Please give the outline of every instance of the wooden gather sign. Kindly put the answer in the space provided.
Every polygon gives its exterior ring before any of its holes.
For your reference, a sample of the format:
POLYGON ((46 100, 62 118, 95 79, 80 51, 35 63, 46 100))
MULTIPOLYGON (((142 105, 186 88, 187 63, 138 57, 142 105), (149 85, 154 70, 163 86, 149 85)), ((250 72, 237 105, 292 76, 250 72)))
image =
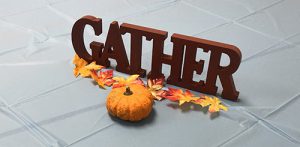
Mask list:
POLYGON ((113 21, 110 25, 105 43, 97 42, 94 41, 90 43, 91 55, 90 55, 85 47, 84 40, 84 29, 87 24, 93 27, 95 35, 99 36, 102 32, 102 19, 91 16, 84 16, 75 22, 72 31, 72 41, 74 49, 78 56, 84 59, 88 62, 96 61, 97 64, 109 67, 110 63, 109 58, 116 60, 117 64, 116 69, 117 71, 129 74, 138 74, 142 77, 146 76, 146 70, 141 68, 142 52, 142 47, 143 37, 146 37, 146 40, 153 41, 151 70, 146 77, 150 78, 159 78, 164 77, 162 70, 162 64, 167 64, 171 66, 170 76, 166 79, 168 84, 179 86, 184 88, 213 95, 216 95, 217 91, 216 81, 218 76, 223 87, 222 96, 223 98, 235 101, 238 99, 239 92, 236 89, 232 75, 239 67, 241 60, 241 54, 240 49, 232 45, 211 41, 175 33, 171 37, 171 41, 173 44, 173 51, 172 55, 163 54, 164 47, 164 43, 168 35, 168 32, 160 30, 144 27, 126 23, 119 25, 117 21, 113 21), (202 75, 204 64, 204 60, 196 61, 196 56, 198 48, 201 48, 203 52, 210 52, 210 58, 208 66, 206 81, 193 81, 193 74, 195 70, 198 75, 202 75), (124 33, 129 33, 131 36, 131 42, 130 63, 128 60, 122 37, 124 33), (230 61, 229 65, 224 67, 220 65, 221 55, 224 54, 228 55, 230 61))

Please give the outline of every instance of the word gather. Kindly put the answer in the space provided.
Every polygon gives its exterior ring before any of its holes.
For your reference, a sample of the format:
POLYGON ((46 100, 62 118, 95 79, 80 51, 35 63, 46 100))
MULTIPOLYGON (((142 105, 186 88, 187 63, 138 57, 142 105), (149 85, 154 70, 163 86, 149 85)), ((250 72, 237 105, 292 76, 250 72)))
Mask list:
POLYGON ((117 21, 114 21, 110 24, 105 43, 94 41, 89 44, 91 51, 91 55, 85 47, 84 38, 84 30, 86 25, 90 25, 93 29, 96 36, 102 35, 102 19, 91 16, 85 16, 76 21, 72 29, 72 41, 74 49, 78 56, 89 62, 96 61, 97 64, 104 66, 109 67, 110 63, 109 59, 113 59, 117 62, 116 69, 117 71, 129 74, 138 74, 142 77, 146 77, 146 70, 141 67, 142 55, 142 50, 143 37, 145 37, 147 41, 153 41, 152 52, 151 70, 147 75, 148 78, 163 78, 165 77, 162 71, 162 65, 166 64, 170 65, 170 74, 166 81, 169 84, 204 93, 215 95, 217 94, 216 80, 219 78, 223 89, 221 96, 226 99, 237 101, 239 93, 236 89, 232 75, 236 72, 240 64, 242 55, 241 54, 240 49, 232 45, 212 41, 174 33, 170 39, 173 44, 172 55, 164 54, 164 43, 168 36, 168 32, 151 28, 125 23, 119 25, 117 21), (210 57, 208 63, 208 67, 206 80, 194 81, 193 79, 194 73, 201 75, 203 72, 204 64, 205 60, 196 61, 196 55, 198 50, 201 50, 206 53, 210 51, 210 57), (128 59, 124 44, 122 37, 125 33, 130 33, 130 61, 128 59), (222 54, 226 54, 229 58, 230 62, 227 66, 222 66, 220 65, 222 54))

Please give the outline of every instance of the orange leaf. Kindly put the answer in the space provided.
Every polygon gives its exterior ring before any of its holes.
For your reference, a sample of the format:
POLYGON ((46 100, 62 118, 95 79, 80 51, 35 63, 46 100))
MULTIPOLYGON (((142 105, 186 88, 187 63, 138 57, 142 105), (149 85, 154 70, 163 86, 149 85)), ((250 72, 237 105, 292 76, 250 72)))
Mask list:
POLYGON ((164 78, 155 79, 151 79, 151 78, 147 80, 147 83, 148 89, 151 93, 154 98, 154 99, 158 100, 162 100, 166 95, 166 91, 165 90, 161 90, 163 87, 164 78))
POLYGON ((180 89, 171 88, 169 87, 167 92, 165 96, 165 98, 166 98, 172 101, 178 101, 183 95, 183 91, 180 89))
POLYGON ((210 102, 209 104, 206 100, 205 102, 206 98, 204 98, 208 96, 205 95, 200 95, 200 97, 196 100, 192 101, 192 103, 199 105, 202 107, 205 107, 210 105, 210 102))
POLYGON ((198 99, 198 97, 196 97, 188 90, 186 90, 184 94, 184 96, 182 96, 179 100, 179 105, 181 105, 187 102, 189 102, 194 101, 198 99))
POLYGON ((227 111, 229 109, 226 106, 222 105, 220 100, 216 97, 203 96, 199 99, 192 102, 199 105, 203 106, 201 107, 206 107, 210 108, 208 110, 210 113, 217 112, 221 110, 227 111))
POLYGON ((151 79, 151 78, 147 80, 147 85, 150 89, 151 88, 155 85, 161 85, 159 86, 163 87, 164 79, 164 78, 151 79))
POLYGON ((179 105, 181 105, 187 102, 197 101, 195 100, 199 99, 199 97, 195 97, 189 90, 186 90, 184 93, 181 89, 169 88, 169 91, 168 89, 166 96, 165 94, 165 98, 166 98, 172 101, 179 101, 179 105))
POLYGON ((98 75, 96 71, 93 71, 91 75, 91 76, 98 84, 101 88, 105 88, 105 86, 111 86, 114 82, 113 78, 112 80, 113 74, 113 70, 109 70, 105 71, 100 71, 98 75))
POLYGON ((114 77, 111 79, 115 80, 115 83, 113 83, 113 87, 112 88, 122 87, 127 86, 133 84, 137 84, 144 85, 142 80, 139 77, 138 79, 139 75, 132 75, 130 76, 126 79, 123 77, 114 77))
POLYGON ((205 100, 206 99, 200 98, 194 101, 191 102, 198 105, 200 105, 201 107, 205 107, 209 105, 205 100))
POLYGON ((160 101, 161 100, 164 98, 165 98, 167 92, 164 90, 159 90, 157 91, 150 91, 152 95, 154 98, 155 99, 160 101))
POLYGON ((136 84, 140 85, 145 86, 144 83, 141 78, 137 77, 139 78, 135 78, 137 79, 133 81, 129 84, 136 84))

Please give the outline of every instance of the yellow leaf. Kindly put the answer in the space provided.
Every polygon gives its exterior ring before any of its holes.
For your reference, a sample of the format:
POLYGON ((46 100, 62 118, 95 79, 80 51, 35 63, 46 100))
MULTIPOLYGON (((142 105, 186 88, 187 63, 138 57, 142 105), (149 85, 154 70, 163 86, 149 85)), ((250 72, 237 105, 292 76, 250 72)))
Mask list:
POLYGON ((126 83, 129 83, 134 81, 140 76, 138 75, 133 75, 129 76, 126 80, 126 83))
POLYGON ((220 100, 216 97, 211 97, 205 96, 205 100, 204 100, 209 106, 209 112, 214 113, 212 112, 217 112, 221 110, 227 111, 228 109, 226 106, 222 105, 220 100))
POLYGON ((200 104, 203 108, 204 107, 211 105, 211 98, 210 97, 205 95, 204 98, 205 99, 202 99, 200 104))
POLYGON ((192 101, 193 103, 201 106, 201 107, 205 107, 209 105, 209 102, 208 104, 206 100, 205 102, 205 99, 200 98, 194 101, 192 101))
POLYGON ((78 77, 80 74, 82 77, 86 77, 91 76, 91 71, 94 70, 99 70, 103 68, 104 68, 104 67, 100 65, 96 65, 96 62, 93 62, 89 64, 84 60, 85 59, 80 58, 76 53, 73 59, 73 63, 75 64, 75 67, 73 71, 74 75, 74 76, 78 77))
POLYGON ((75 67, 73 71, 75 77, 77 77, 79 74, 79 70, 87 64, 87 62, 83 59, 81 59, 76 53, 73 59, 73 64, 75 64, 75 67))
POLYGON ((164 87, 161 85, 151 85, 153 86, 149 87, 149 90, 153 90, 156 91, 162 89, 164 87))
POLYGON ((160 90, 152 92, 151 93, 154 98, 155 99, 160 101, 161 100, 164 98, 167 92, 164 90, 160 90))
POLYGON ((75 67, 73 71, 75 77, 78 77, 79 73, 79 68, 75 67))
POLYGON ((228 111, 228 107, 224 106, 225 105, 220 105, 219 107, 221 110, 228 111))
POLYGON ((126 81, 124 77, 113 77, 113 81, 114 80, 119 83, 121 84, 125 84, 126 81))
POLYGON ((92 62, 84 67, 89 70, 99 70, 105 67, 101 66, 102 65, 97 65, 95 61, 93 62, 92 62))
POLYGON ((73 64, 75 64, 75 66, 80 68, 81 67, 85 66, 87 63, 84 59, 81 58, 76 54, 73 59, 73 64))
POLYGON ((187 93, 188 89, 183 96, 182 95, 179 99, 179 105, 181 105, 187 102, 189 102, 194 101, 198 99, 198 97, 194 97, 194 96, 189 94, 189 93, 188 91, 187 93))
POLYGON ((79 73, 81 77, 87 77, 91 75, 91 70, 90 70, 86 68, 80 68, 78 73, 79 73))
POLYGON ((75 55, 72 62, 73 64, 77 64, 80 59, 80 58, 76 53, 75 55))
POLYGON ((129 76, 126 80, 124 77, 114 77, 113 80, 117 81, 113 84, 113 88, 121 87, 130 85, 131 84, 140 84, 140 82, 137 82, 138 80, 139 75, 133 75, 129 76))

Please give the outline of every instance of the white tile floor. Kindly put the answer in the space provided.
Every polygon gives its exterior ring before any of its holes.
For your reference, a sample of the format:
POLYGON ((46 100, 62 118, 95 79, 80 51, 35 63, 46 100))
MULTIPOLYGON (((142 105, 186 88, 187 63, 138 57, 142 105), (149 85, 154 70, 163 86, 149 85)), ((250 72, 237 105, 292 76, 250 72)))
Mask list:
MULTIPOLYGON (((299 101, 300 87, 300 71, 298 67, 300 62, 300 1, 296 0, 154 0, 150 1, 142 0, 28 0, 24 1, 12 0, 0 0, 0 130, 0 147, 59 147, 70 146, 74 147, 125 146, 226 146, 234 147, 243 146, 270 146, 274 147, 289 146, 300 146, 300 120, 297 116, 297 109, 300 105, 299 101), (169 37, 165 44, 165 53, 172 53, 170 38, 173 33, 179 33, 235 45, 241 49, 243 56, 243 60, 238 71, 234 75, 236 86, 240 93, 240 102, 223 101, 229 108, 229 112, 223 112, 216 116, 212 116, 196 108, 192 110, 180 110, 167 101, 155 102, 154 111, 149 119, 135 124, 119 121, 108 116, 105 106, 105 98, 109 91, 100 89, 92 83, 90 79, 74 79, 72 71, 73 66, 71 62, 74 52, 71 42, 70 33, 73 23, 83 15, 94 15, 103 19, 103 35, 96 38, 88 26, 85 34, 87 42, 95 40, 104 42, 110 22, 114 20, 165 30, 169 32, 169 37)), ((144 41, 143 48, 143 67, 149 71, 152 43, 144 41)), ((123 39, 128 52, 130 47, 129 36, 124 34, 123 39)), ((207 60, 210 56, 199 51, 196 58, 207 60)), ((206 74, 194 78, 205 79, 206 74)), ((162 70, 168 75, 168 66, 162 70)), ((226 64, 225 56, 221 63, 226 64)), ((125 75, 117 72, 116 75, 125 75)))

